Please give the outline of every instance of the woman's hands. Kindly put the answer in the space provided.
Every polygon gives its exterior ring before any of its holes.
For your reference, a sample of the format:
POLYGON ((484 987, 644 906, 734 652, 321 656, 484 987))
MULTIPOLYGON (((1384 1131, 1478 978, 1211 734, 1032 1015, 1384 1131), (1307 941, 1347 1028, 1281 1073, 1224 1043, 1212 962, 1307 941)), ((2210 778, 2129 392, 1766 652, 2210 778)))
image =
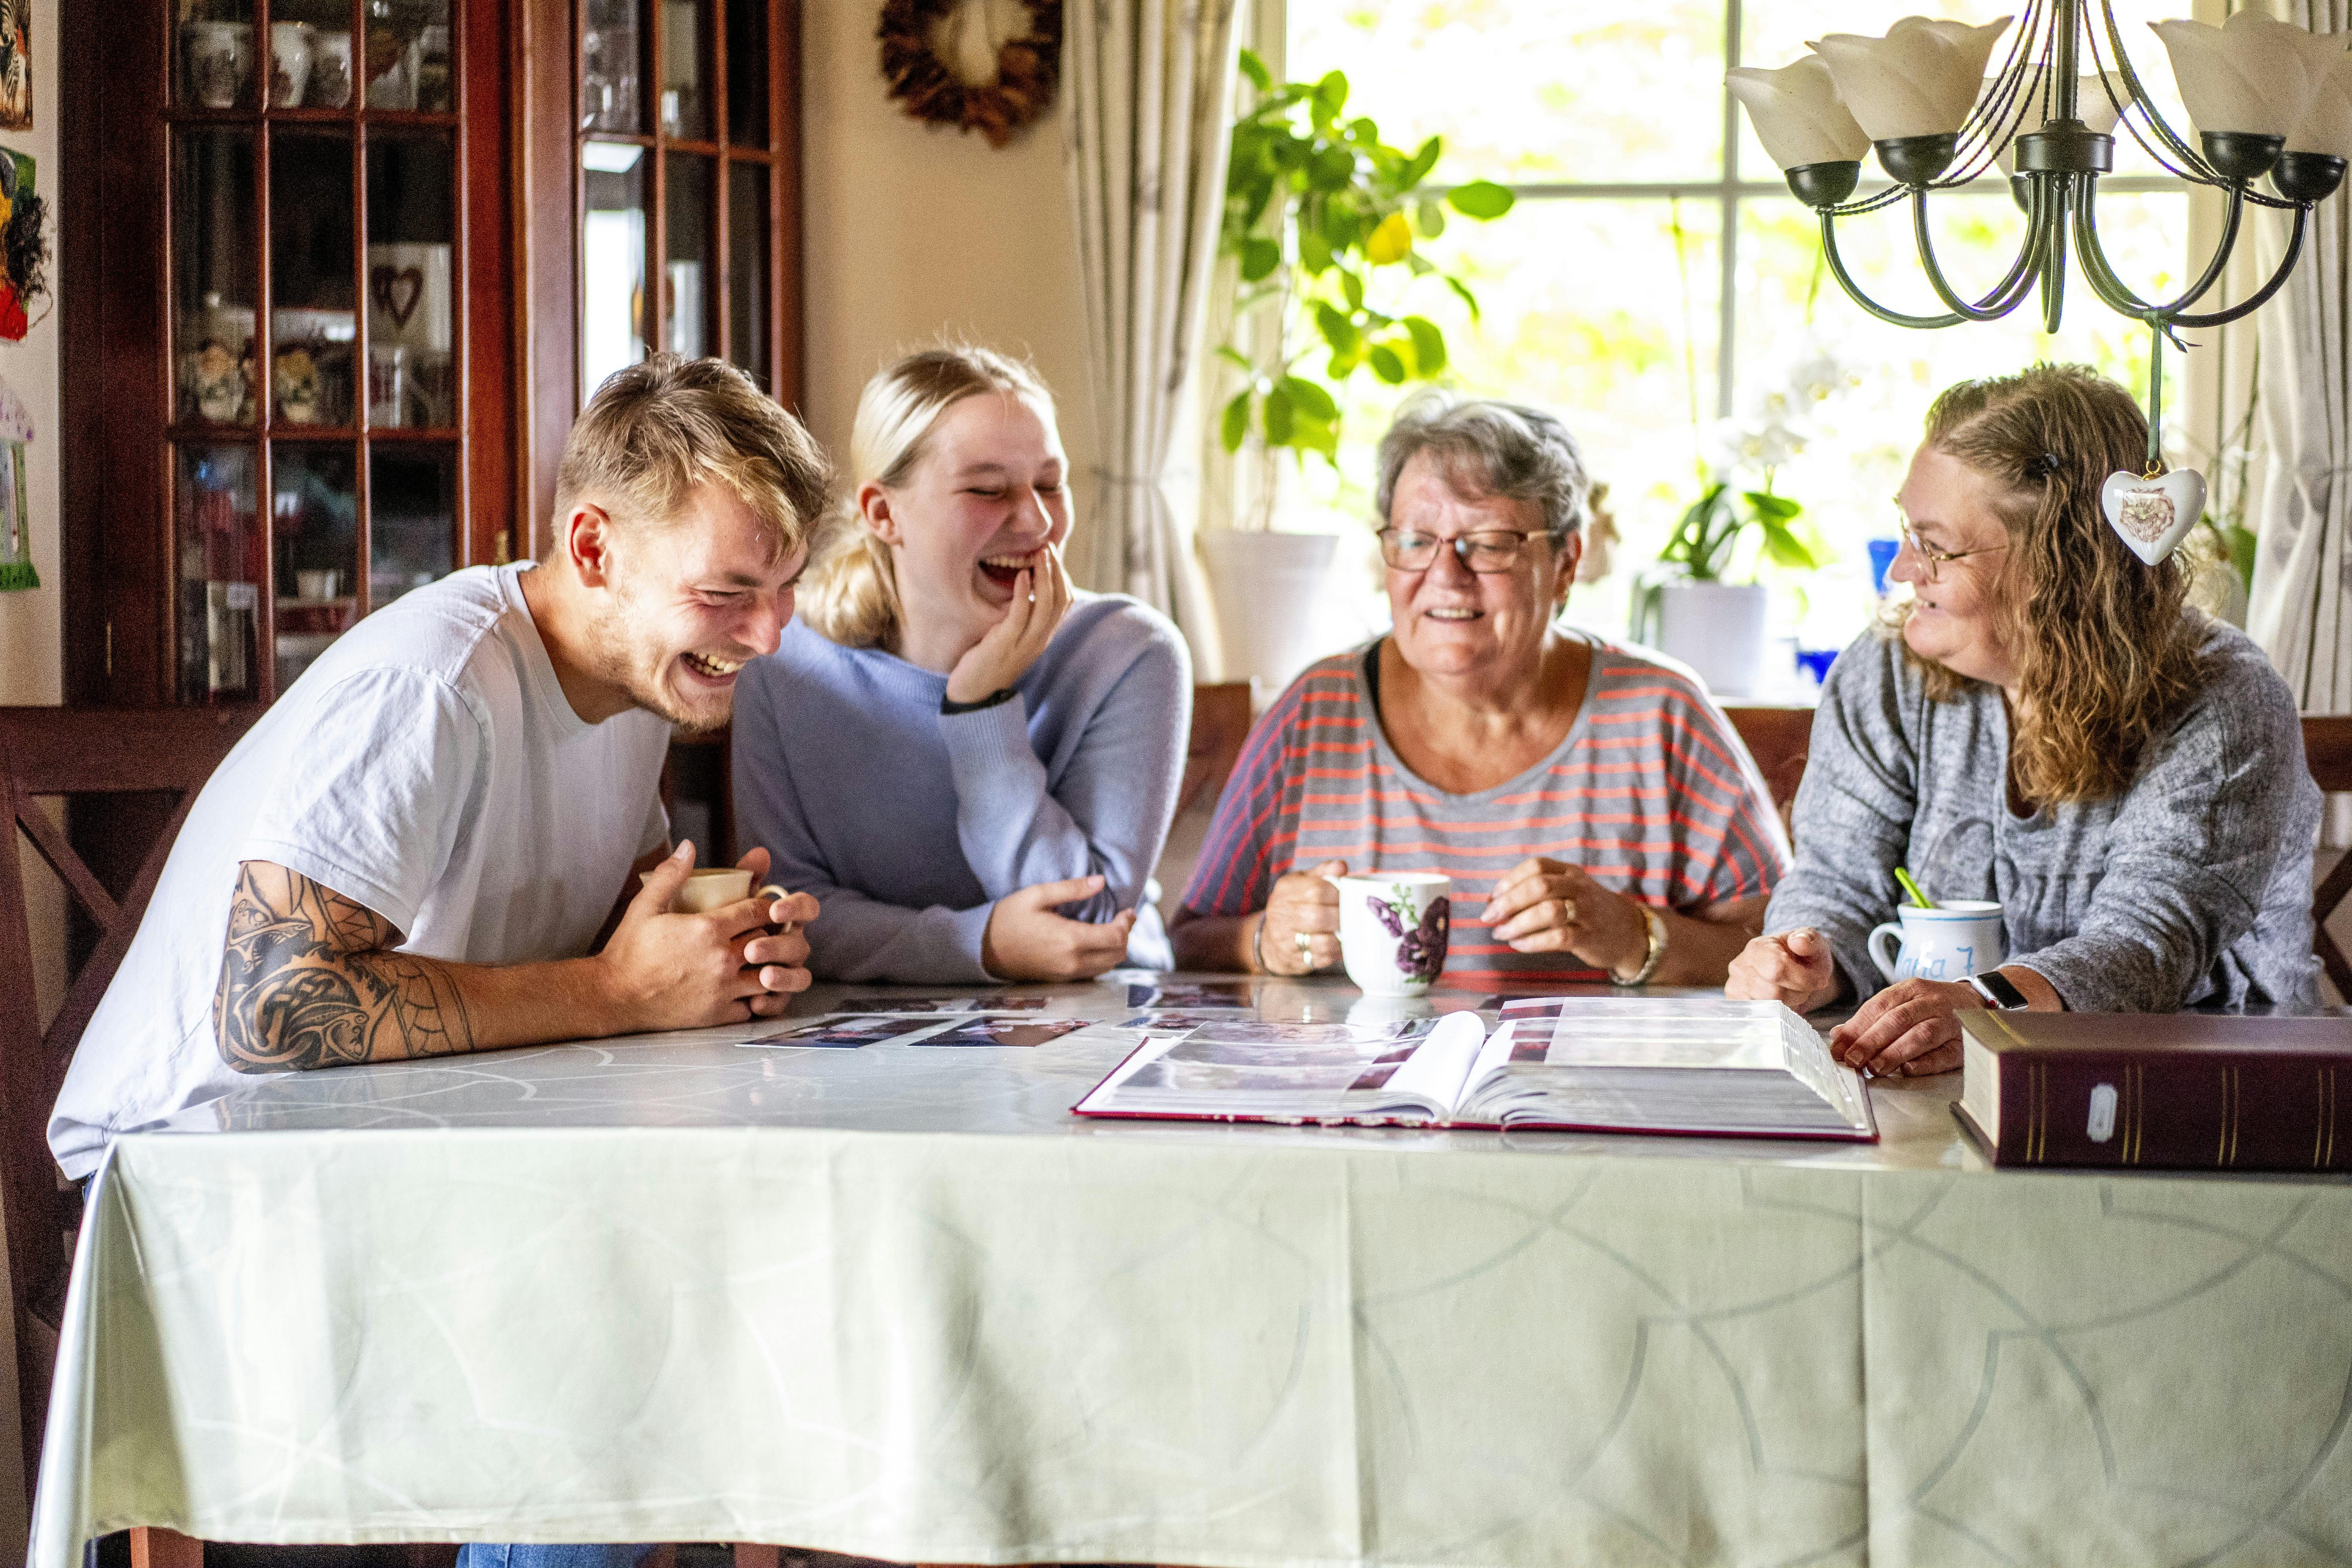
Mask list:
POLYGON ((1275 884, 1254 942, 1255 956, 1266 973, 1287 976, 1305 975, 1338 963, 1340 956, 1339 940, 1339 889, 1329 879, 1347 875, 1346 861, 1331 858, 1305 871, 1284 874, 1275 884))
POLYGON ((958 660, 950 674, 945 695, 953 703, 974 702, 1015 684, 1045 648, 1072 602, 1073 590, 1057 548, 1044 546, 1039 567, 1020 573, 1015 579, 1012 600, 1002 617, 958 660))
POLYGON ((1839 987, 1829 941, 1812 928, 1795 928, 1788 931, 1753 938, 1730 963, 1725 994, 1732 999, 1779 1001, 1801 1015, 1835 1000, 1839 987))
POLYGON ((1961 1039, 1956 1009, 1982 1007, 1983 1003, 1972 987, 1961 982, 1937 982, 1915 978, 1897 983, 1872 995, 1852 1017, 1832 1030, 1828 1039, 1832 1054, 1851 1066, 1876 1076, 1923 1076, 1955 1070, 1961 1065, 1961 1039))
POLYGON ((1132 909, 1123 910, 1109 921, 1101 924, 1070 919, 1055 912, 1058 907, 1099 893, 1107 880, 1100 874, 1024 887, 995 901, 982 935, 982 960, 987 973, 1002 981, 1059 982, 1089 979, 1124 963, 1136 915, 1132 909))
POLYGON ((1520 863, 1499 880, 1481 917, 1492 927, 1496 937, 1518 952, 1568 952, 1589 964, 1618 975, 1640 971, 1648 952, 1648 925, 1633 900, 1600 885, 1581 868, 1547 858, 1532 858, 1520 863))

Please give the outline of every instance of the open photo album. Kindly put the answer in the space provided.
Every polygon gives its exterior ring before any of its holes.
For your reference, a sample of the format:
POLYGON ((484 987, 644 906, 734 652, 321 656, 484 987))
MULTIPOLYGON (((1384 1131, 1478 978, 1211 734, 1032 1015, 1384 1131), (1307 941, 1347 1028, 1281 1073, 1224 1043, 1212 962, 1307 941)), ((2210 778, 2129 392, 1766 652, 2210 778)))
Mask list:
POLYGON ((1476 1013, 1373 1023, 1272 1023, 1244 1016, 1146 1036, 1142 1044, 1073 1108, 1078 1115, 1183 1120, 1596 1131, 1875 1141, 1877 1133, 1861 1076, 1833 1059, 1821 1037, 1784 1005, 1709 998, 1570 997, 1509 1003, 1491 1033, 1476 1013))

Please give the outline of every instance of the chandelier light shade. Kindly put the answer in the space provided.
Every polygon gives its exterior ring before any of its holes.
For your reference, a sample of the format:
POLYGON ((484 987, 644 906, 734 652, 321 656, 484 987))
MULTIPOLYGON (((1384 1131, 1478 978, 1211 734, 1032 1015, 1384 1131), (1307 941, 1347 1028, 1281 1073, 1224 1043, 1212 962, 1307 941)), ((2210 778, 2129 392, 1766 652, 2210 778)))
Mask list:
POLYGON ((1727 78, 1796 195, 1819 216, 1824 262, 1843 290, 1868 313, 1897 326, 1927 330, 2003 318, 2038 290, 2044 332, 2060 330, 2070 258, 2102 303, 2151 329, 2147 470, 2114 476, 2102 500, 2125 544, 2151 561, 2160 559, 2187 530, 2145 538, 2132 525, 2158 497, 2203 491, 2193 470, 2166 477, 2162 456, 2162 344, 2181 328, 2206 329, 2244 318, 2271 300, 2298 264, 2315 205, 2337 192, 2352 157, 2352 61, 2344 35, 2319 35, 2248 8, 2218 27, 2182 19, 2152 24, 2170 58, 2197 144, 2158 115, 2127 56, 2111 0, 2026 0, 2021 15, 1979 26, 1914 16, 1897 21, 1883 38, 1831 33, 1810 46, 1814 55, 1780 70, 1734 69, 1727 78), (2227 196, 2218 244, 2205 268, 2175 299, 2144 300, 2116 274, 2095 220, 2100 178, 2110 171, 2119 127, 2170 173, 2227 196), (1927 211, 1931 194, 1967 184, 1998 167, 2027 216, 2025 239, 2006 275, 1980 298, 1961 298, 1937 263, 1927 211), (1873 300, 1855 283, 1838 249, 1837 221, 1908 201, 1920 266, 1944 312, 1924 316, 1893 310, 1873 300), (2249 206, 2292 211, 2293 224, 2278 267, 2248 298, 2217 310, 2195 309, 2223 278, 2249 206), (1845 129, 1848 115, 1895 184, 1860 196, 1861 145, 1845 129), (1986 68, 2006 36, 2000 64, 1986 68))
POLYGON ((1735 68, 1726 74, 1730 91, 1742 102, 1769 156, 1784 171, 1822 163, 1858 162, 1870 150, 1871 139, 1842 101, 1828 65, 1819 55, 1808 55, 1780 68, 1735 68))
POLYGON ((2007 17, 1979 26, 1915 16, 1900 19, 1882 39, 1850 34, 1829 34, 1809 46, 1826 62, 1842 98, 1873 142, 1958 133, 1969 119, 1990 50, 2011 19, 2007 17))
POLYGON ((2237 12, 2221 27, 2184 19, 2150 24, 2168 49, 2184 105, 2200 132, 2284 137, 2296 125, 2329 67, 2345 53, 2341 37, 2320 37, 2254 9, 2237 12))
POLYGON ((2315 153, 2352 161, 2352 51, 2338 57, 2322 79, 2308 109, 2285 141, 2288 153, 2315 153))

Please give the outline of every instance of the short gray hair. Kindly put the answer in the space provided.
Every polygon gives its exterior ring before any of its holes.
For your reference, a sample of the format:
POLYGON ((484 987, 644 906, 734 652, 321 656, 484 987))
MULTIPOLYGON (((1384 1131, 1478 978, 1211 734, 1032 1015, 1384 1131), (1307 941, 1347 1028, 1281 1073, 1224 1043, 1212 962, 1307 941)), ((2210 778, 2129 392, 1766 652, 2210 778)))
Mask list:
POLYGON ((1587 520, 1591 478, 1577 440, 1559 419, 1535 407, 1496 400, 1469 400, 1434 390, 1411 400, 1399 413, 1380 443, 1376 509, 1382 523, 1387 524, 1398 479, 1412 456, 1427 451, 1439 462, 1450 485, 1463 495, 1536 501, 1542 511, 1546 530, 1556 545, 1580 531, 1587 520))

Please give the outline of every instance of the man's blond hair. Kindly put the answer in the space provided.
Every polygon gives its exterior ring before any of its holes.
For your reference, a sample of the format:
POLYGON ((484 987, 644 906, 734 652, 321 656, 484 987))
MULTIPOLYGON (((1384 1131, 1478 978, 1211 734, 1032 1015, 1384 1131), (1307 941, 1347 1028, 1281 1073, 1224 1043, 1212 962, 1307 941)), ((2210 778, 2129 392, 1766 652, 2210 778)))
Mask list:
POLYGON ((713 479, 728 487, 761 522, 770 539, 772 561, 787 560, 808 544, 827 504, 831 473, 823 452, 798 419, 761 391, 745 373, 716 358, 687 359, 664 352, 614 374, 598 388, 571 430, 559 467, 554 501, 556 531, 550 552, 562 549, 561 522, 581 502, 600 505, 621 527, 664 526, 675 521, 698 486, 713 479))

